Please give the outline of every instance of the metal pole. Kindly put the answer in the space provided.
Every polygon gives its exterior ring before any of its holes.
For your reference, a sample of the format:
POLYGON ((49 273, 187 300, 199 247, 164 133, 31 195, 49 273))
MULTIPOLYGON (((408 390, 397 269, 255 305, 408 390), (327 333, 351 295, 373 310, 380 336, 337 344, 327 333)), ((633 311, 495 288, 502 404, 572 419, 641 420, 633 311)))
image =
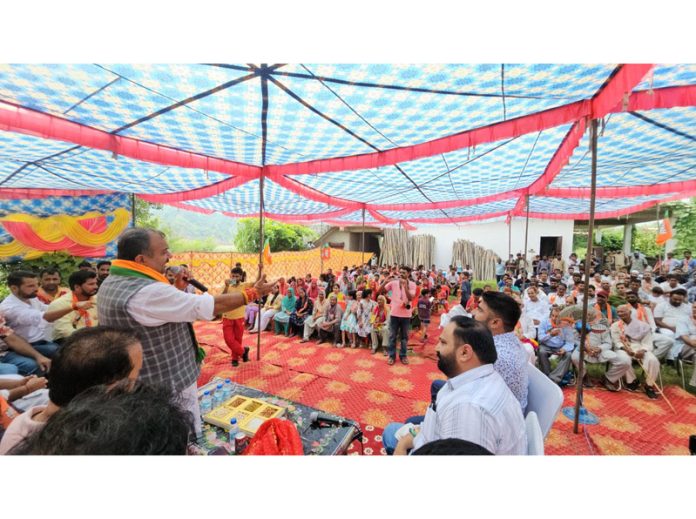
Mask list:
MULTIPOLYGON (((594 228, 596 193, 597 161, 597 134, 598 120, 592 119, 590 126, 590 141, 592 157, 591 168, 591 189, 590 210, 588 230, 588 242, 585 260, 585 286, 588 287, 590 282, 590 269, 594 236, 594 228)), ((578 433, 579 414, 582 403, 583 387, 583 380, 585 371, 584 360, 584 349, 587 333, 587 319, 589 298, 584 296, 582 307, 582 324, 580 336, 579 355, 579 375, 577 381, 577 390, 574 417, 574 433, 578 433)))
POLYGON ((526 196, 526 218, 525 231, 524 250, 523 259, 524 257, 526 274, 528 277, 529 271, 528 258, 527 254, 528 240, 529 213, 529 193, 526 196))
POLYGON ((509 214, 508 219, 508 257, 506 260, 506 264, 509 259, 510 255, 512 254, 511 249, 511 228, 512 218, 511 214, 509 214))
POLYGON ((132 227, 136 227, 136 207, 135 194, 131 192, 131 219, 132 227))
POLYGON ((365 233, 365 208, 363 205, 362 211, 362 215, 361 248, 362 254, 361 258, 361 262, 364 266, 365 245, 364 247, 365 233))
MULTIPOLYGON (((264 235, 264 168, 262 168, 260 173, 259 186, 260 187, 259 194, 259 221, 260 225, 259 232, 259 265, 263 265, 264 235)), ((257 317, 259 321, 257 337, 257 351, 256 360, 260 361, 260 350, 261 334, 262 330, 260 329, 261 309, 261 299, 257 301, 258 307, 257 317)))

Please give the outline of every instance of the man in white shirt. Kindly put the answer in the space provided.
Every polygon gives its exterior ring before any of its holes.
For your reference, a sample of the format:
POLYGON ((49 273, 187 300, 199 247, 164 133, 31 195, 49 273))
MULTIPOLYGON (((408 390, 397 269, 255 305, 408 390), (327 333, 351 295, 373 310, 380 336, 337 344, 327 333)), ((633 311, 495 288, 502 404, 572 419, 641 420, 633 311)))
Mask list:
POLYGON ((550 311, 549 303, 539 298, 539 293, 537 287, 530 287, 527 291, 528 300, 525 300, 525 312, 533 321, 534 325, 538 327, 542 321, 548 318, 550 311))
MULTIPOLYGON (((655 385, 660 369, 660 362, 653 353, 652 333, 649 326, 644 322, 631 317, 631 306, 622 304, 617 311, 620 318, 611 325, 611 335, 615 351, 623 351, 642 365, 645 372, 645 391, 649 398, 654 399, 658 398, 655 385)), ((633 391, 637 390, 639 383, 632 368, 626 372, 625 377, 627 382, 626 389, 633 391)))
POLYGON ((654 349, 654 353, 657 358, 661 360, 666 357, 672 357, 669 354, 674 345, 674 339, 663 333, 656 333, 657 329, 652 310, 649 305, 644 305, 640 303, 637 293, 631 291, 626 293, 626 299, 628 304, 632 308, 631 315, 633 319, 637 319, 644 322, 650 326, 652 334, 654 349))
POLYGON ((667 280, 659 285, 662 288, 666 298, 668 298, 669 294, 673 291, 680 288, 685 288, 683 285, 679 284, 679 279, 677 275, 673 273, 671 273, 666 276, 667 280))
POLYGON ((261 271, 253 288, 246 288, 242 291, 213 296, 207 293, 199 295, 185 293, 189 274, 185 267, 180 270, 172 286, 163 274, 171 255, 164 233, 152 229, 130 228, 119 237, 117 259, 113 261, 110 273, 99 289, 98 315, 100 324, 133 330, 141 339, 144 356, 140 379, 146 382, 166 385, 181 395, 182 405, 192 413, 196 432, 201 430, 196 380, 199 374, 200 352, 191 323, 197 320, 212 320, 213 316, 233 310, 270 292, 274 283, 267 283, 261 271))
POLYGON ((654 317, 659 333, 664 334, 671 338, 675 338, 676 327, 679 322, 686 321, 690 318, 691 312, 688 305, 683 303, 686 296, 686 290, 682 289, 676 289, 671 292, 668 300, 660 303, 656 306, 654 313, 654 317))
MULTIPOLYGON (((0 312, 4 317, 8 326, 13 330, 15 335, 31 345, 31 350, 15 351, 16 355, 7 354, 5 362, 16 365, 20 368, 19 372, 23 375, 33 374, 42 375, 51 365, 43 360, 53 358, 59 346, 48 340, 46 335, 53 332, 49 324, 73 311, 72 307, 47 311, 48 306, 37 299, 39 288, 37 275, 32 272, 22 270, 9 273, 7 283, 11 292, 0 304, 0 312), (42 357, 37 357, 33 352, 38 352, 42 357)), ((82 307, 85 303, 78 303, 77 307, 82 307)))
MULTIPOLYGON (((687 321, 678 323, 676 334, 677 338, 675 346, 678 346, 677 356, 681 359, 693 362, 696 357, 696 303, 691 304, 691 318, 687 321)), ((696 387, 696 369, 694 369, 689 384, 696 387)))
MULTIPOLYGON (((497 359, 496 349, 491 334, 484 324, 465 317, 456 316, 442 332, 437 350, 439 368, 449 379, 438 393, 435 403, 429 407, 418 433, 404 435, 394 447, 394 455, 403 455, 428 443, 447 438, 457 438, 471 442, 497 455, 519 455, 527 453, 527 444, 524 418, 517 400, 492 365, 497 359)), ((389 450, 394 444, 394 434, 403 424, 389 424, 384 432, 384 445, 389 450)))

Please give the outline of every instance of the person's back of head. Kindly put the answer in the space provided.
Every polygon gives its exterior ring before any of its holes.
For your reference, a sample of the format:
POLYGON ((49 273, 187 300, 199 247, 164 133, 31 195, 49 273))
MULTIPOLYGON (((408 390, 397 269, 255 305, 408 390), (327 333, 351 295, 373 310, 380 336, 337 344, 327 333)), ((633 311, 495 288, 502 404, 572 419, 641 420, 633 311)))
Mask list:
POLYGON ((472 442, 456 438, 447 438, 433 441, 425 444, 410 454, 414 455, 494 455, 490 451, 472 442))
POLYGON ((102 384, 112 384, 126 378, 136 379, 142 365, 142 347, 138 338, 131 332, 101 325, 96 327, 84 328, 73 333, 64 343, 52 360, 49 382, 49 399, 57 406, 65 406, 78 394, 91 387, 102 384))
POLYGON ((134 227, 128 229, 121 234, 117 243, 117 259, 124 260, 134 261, 136 257, 142 254, 146 255, 150 252, 151 238, 152 234, 157 233, 164 238, 164 233, 155 229, 134 227))
POLYGON ((12 450, 10 454, 39 455, 182 455, 186 453, 192 423, 191 414, 183 409, 170 389, 131 381, 125 381, 111 387, 105 385, 95 386, 82 393, 51 417, 44 428, 26 439, 12 450))
POLYGON ((502 321, 505 332, 512 332, 520 318, 521 314, 520 308, 517 302, 510 296, 501 292, 497 292, 489 291, 482 294, 482 299, 486 304, 488 310, 499 317, 502 321))

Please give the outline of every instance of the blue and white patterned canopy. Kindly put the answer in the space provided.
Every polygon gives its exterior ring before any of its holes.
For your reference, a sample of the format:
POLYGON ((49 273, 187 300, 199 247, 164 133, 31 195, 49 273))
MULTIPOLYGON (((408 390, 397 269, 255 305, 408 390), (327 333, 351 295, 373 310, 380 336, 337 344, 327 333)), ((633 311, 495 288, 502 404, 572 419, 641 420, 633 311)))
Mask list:
POLYGON ((273 217, 290 221, 320 220, 353 223, 361 220, 365 208, 366 223, 377 225, 478 220, 522 215, 527 195, 531 213, 538 217, 587 217, 590 180, 589 119, 601 119, 598 143, 598 214, 622 214, 668 199, 696 194, 696 65, 536 64, 370 65, 294 64, 250 65, 197 64, 177 65, 19 65, 0 65, 0 197, 7 199, 19 192, 37 197, 82 192, 136 193, 148 199, 191 209, 252 216, 259 213, 260 175, 264 175, 264 210, 273 217))

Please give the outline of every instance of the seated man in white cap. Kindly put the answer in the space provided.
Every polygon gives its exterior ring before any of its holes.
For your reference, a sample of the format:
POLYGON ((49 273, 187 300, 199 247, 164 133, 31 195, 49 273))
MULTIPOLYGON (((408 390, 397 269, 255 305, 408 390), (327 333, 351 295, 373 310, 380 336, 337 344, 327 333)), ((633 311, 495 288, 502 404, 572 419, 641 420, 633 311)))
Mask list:
MULTIPOLYGON (((621 350, 615 351, 608 325, 606 319, 601 319, 591 324, 586 337, 585 353, 584 360, 589 363, 609 363, 610 367, 605 374, 603 381, 604 387, 610 391, 620 391, 620 380, 628 371, 632 370, 632 362, 627 353, 621 350)), ((578 347, 573 353, 571 359, 577 370, 580 362, 580 352, 578 347)), ((586 371, 582 382, 585 387, 592 387, 586 371)))
MULTIPOLYGON (((660 366, 659 360, 653 353, 653 345, 652 334, 649 324, 631 317, 632 309, 629 305, 622 305, 617 311, 620 319, 611 325, 611 336, 615 350, 623 350, 630 358, 639 362, 645 373, 645 391, 649 398, 654 399, 658 398, 656 391, 655 383, 659 374, 660 366)), ((632 368, 626 374, 626 389, 634 391, 638 388, 639 383, 632 368)))

